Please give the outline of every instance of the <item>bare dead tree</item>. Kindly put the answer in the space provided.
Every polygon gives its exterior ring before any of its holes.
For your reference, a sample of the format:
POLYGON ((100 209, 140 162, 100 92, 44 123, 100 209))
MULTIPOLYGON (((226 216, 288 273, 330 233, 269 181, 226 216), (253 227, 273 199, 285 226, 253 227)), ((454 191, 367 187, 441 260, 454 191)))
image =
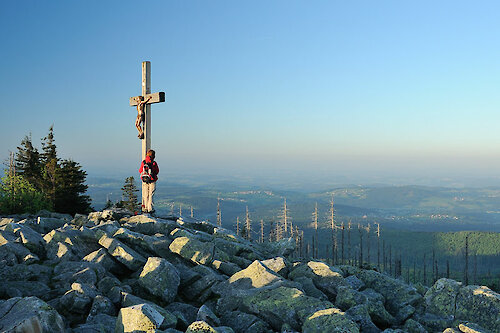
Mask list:
POLYGON ((278 220, 275 224, 275 231, 276 241, 280 241, 283 237, 283 229, 281 224, 278 220))
POLYGON ((221 218, 220 199, 219 195, 217 198, 217 225, 220 227, 222 225, 221 218))
POLYGON ((192 205, 190 208, 191 213, 190 211, 191 215, 190 213, 191 218, 194 218, 194 214, 193 207, 192 205))
POLYGON ((365 229, 367 233, 367 261, 369 265, 371 264, 370 247, 370 224, 368 223, 367 227, 365 229))
POLYGON ((182 203, 180 203, 179 206, 179 216, 183 217, 182 216, 182 203))
POLYGON ((239 237, 240 233, 240 224, 239 217, 237 217, 236 222, 236 233, 239 237))
POLYGON ((312 247, 312 258, 315 258, 315 246, 316 240, 315 242, 315 237, 313 234, 312 239, 312 243, 311 241, 312 247))
POLYGON ((345 264, 344 249, 345 242, 344 241, 344 237, 345 229, 344 222, 342 222, 341 227, 342 232, 341 235, 341 263, 344 264, 345 264))
POLYGON ((302 259, 304 252, 303 254, 304 242, 304 232, 302 231, 299 232, 297 228, 297 233, 299 236, 300 252, 300 256, 302 259))
POLYGON ((416 283, 416 255, 414 255, 413 262, 413 283, 416 283))
POLYGON ((434 265, 435 261, 435 250, 433 247, 432 252, 432 264, 431 262, 432 268, 432 284, 434 284, 436 280, 435 263, 434 265))
POLYGON ((473 283, 474 285, 477 284, 477 254, 478 253, 474 252, 473 259, 473 267, 474 265, 473 272, 473 283))
POLYGON ((350 263, 352 264, 351 249, 351 221, 349 221, 348 224, 348 258, 350 263))
POLYGON ((251 222, 249 213, 248 208, 248 206, 246 206, 245 224, 246 233, 246 237, 250 242, 251 240, 251 222))
POLYGON ((383 271, 386 272, 387 268, 387 258, 386 251, 385 240, 383 240, 383 271))
POLYGON ((425 286, 427 281, 426 272, 426 255, 424 252, 423 261, 423 283, 425 286))
POLYGON ((263 219, 261 219, 260 224, 260 243, 264 243, 264 223, 263 219))
POLYGON ((438 280, 439 278, 438 263, 437 258, 434 263, 435 269, 435 280, 434 282, 438 280))
POLYGON ((363 253, 363 231, 367 231, 367 262, 370 266, 370 225, 369 223, 366 227, 362 225, 358 224, 358 229, 360 237, 360 252, 361 258, 360 256, 361 266, 363 263, 364 258, 363 253))
POLYGON ((279 221, 281 222, 281 226, 282 231, 279 233, 280 239, 283 237, 288 237, 289 233, 289 228, 291 220, 289 213, 289 210, 287 205, 286 198, 284 198, 284 202, 279 217, 279 221))
POLYGON ((465 258, 464 277, 464 284, 467 285, 468 285, 468 261, 469 253, 468 255, 469 250, 468 239, 469 239, 469 235, 467 233, 465 240, 465 258))
POLYGON ((393 246, 389 245, 389 273, 390 271, 389 275, 393 275, 392 266, 393 266, 392 263, 392 247, 393 246))
POLYGON ((332 248, 332 258, 333 264, 336 264, 336 258, 337 246, 336 233, 335 216, 334 201, 333 194, 332 194, 330 202, 329 219, 329 223, 331 228, 332 248))
POLYGON ((314 232, 314 236, 312 245, 313 253, 313 258, 316 257, 318 257, 318 212, 317 203, 315 203, 315 209, 313 212, 312 216, 314 232))
POLYGON ((399 258, 396 254, 395 257, 395 277, 398 278, 402 276, 402 266, 401 255, 399 255, 399 258))
POLYGON ((377 268, 379 272, 381 270, 380 261, 380 224, 378 223, 376 223, 377 227, 377 232, 376 230, 377 238, 377 268))
POLYGON ((301 234, 297 226, 295 226, 295 230, 294 232, 296 245, 296 249, 295 251, 300 258, 302 255, 302 247, 301 234))
POLYGON ((359 224, 358 223, 358 228, 360 243, 360 250, 359 263, 359 267, 361 267, 363 263, 363 227, 359 224))

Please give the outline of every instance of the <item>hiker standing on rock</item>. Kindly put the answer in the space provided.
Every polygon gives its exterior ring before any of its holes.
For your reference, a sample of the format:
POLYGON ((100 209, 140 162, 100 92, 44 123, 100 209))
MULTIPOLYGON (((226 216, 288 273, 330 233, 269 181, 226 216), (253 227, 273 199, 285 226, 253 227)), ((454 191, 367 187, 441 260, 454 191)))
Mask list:
POLYGON ((143 183, 142 200, 142 211, 145 213, 153 213, 154 209, 153 198, 156 187, 156 182, 158 179, 159 168, 157 163, 154 161, 155 157, 155 150, 149 149, 146 155, 146 159, 142 161, 139 171, 143 183))

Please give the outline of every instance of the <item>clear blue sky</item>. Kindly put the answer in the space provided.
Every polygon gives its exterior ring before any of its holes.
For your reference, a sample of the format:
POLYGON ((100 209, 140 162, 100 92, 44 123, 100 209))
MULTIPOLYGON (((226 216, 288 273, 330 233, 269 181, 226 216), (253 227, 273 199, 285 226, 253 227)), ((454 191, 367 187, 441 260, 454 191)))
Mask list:
POLYGON ((38 143, 53 122, 60 156, 78 161, 92 174, 109 172, 115 168, 121 172, 134 172, 140 160, 140 145, 134 125, 135 109, 128 106, 128 97, 140 94, 141 61, 152 61, 152 91, 166 91, 167 102, 152 106, 152 139, 160 165, 165 172, 218 172, 242 174, 247 171, 277 173, 290 171, 342 175, 413 176, 417 175, 458 176, 486 175, 498 178, 500 167, 500 3, 496 1, 185 1, 3 1, 0 13, 0 71, 1 125, 0 158, 5 159, 27 133, 38 143))

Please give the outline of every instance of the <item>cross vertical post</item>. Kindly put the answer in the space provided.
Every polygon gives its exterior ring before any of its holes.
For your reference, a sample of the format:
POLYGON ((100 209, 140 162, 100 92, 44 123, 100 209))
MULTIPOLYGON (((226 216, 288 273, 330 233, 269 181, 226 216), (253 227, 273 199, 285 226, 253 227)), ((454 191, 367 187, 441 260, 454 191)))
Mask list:
MULTIPOLYGON (((146 154, 149 149, 151 149, 151 104, 146 104, 144 107, 145 117, 143 126, 144 130, 144 138, 142 141, 142 160, 146 159, 146 154)), ((148 61, 143 61, 142 64, 142 96, 146 96, 146 95, 151 93, 151 63, 148 61)))
MULTIPOLYGON (((141 143, 142 147, 141 152, 141 161, 146 159, 146 154, 151 148, 151 104, 165 102, 165 92, 151 93, 151 63, 145 60, 142 64, 142 95, 133 97, 129 99, 130 106, 137 106, 138 114, 136 121, 136 126, 139 131, 139 138, 141 138, 141 143), (139 119, 142 123, 142 129, 140 127, 139 119), (141 112, 144 115, 142 120, 141 112), (143 136, 141 136, 141 130, 142 130, 143 136), (140 108, 142 104, 143 109, 140 108)), ((142 185, 142 190, 143 198, 146 190, 144 182, 142 185)))

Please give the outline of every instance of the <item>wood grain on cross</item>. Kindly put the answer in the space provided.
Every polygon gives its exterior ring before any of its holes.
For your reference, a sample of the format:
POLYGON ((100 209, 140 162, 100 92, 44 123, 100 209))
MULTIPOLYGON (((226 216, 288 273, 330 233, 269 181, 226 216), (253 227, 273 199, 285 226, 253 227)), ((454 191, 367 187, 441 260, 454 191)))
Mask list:
POLYGON ((142 64, 142 95, 133 97, 130 98, 130 106, 137 106, 138 102, 150 99, 144 106, 144 121, 143 126, 144 138, 140 141, 142 141, 142 160, 146 159, 146 153, 151 147, 151 104, 165 102, 165 92, 151 93, 151 63, 148 61, 143 61, 142 64))

